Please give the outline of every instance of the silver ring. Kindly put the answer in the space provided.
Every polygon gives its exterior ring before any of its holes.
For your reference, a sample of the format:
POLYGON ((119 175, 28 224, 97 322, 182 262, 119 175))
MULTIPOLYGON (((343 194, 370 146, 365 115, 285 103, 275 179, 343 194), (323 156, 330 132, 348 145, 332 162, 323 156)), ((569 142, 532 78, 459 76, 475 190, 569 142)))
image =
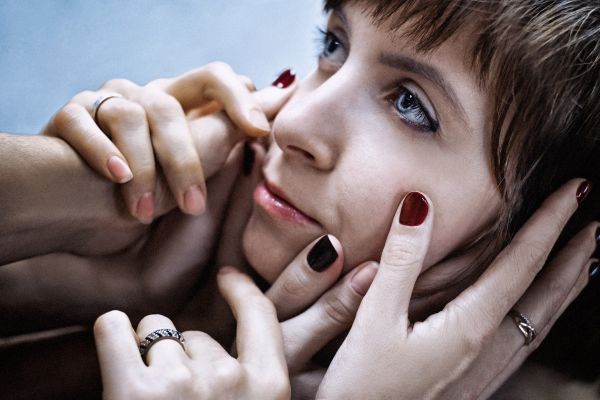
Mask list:
POLYGON ((140 343, 139 348, 140 354, 144 360, 148 352, 153 345, 161 340, 168 339, 177 341, 182 347, 185 352, 185 340, 181 332, 175 329, 164 328, 156 330, 147 335, 144 340, 140 343))
POLYGON ((523 335, 525 339, 525 345, 528 345, 536 338, 537 334, 535 329, 529 319, 520 312, 514 309, 509 312, 509 315, 513 320, 519 330, 523 335))
POLYGON ((112 98, 123 98, 123 96, 117 93, 106 93, 108 94, 103 94, 98 97, 94 102, 92 106, 91 113, 91 115, 95 123, 98 124, 97 115, 98 117, 98 111, 101 105, 108 100, 112 98))

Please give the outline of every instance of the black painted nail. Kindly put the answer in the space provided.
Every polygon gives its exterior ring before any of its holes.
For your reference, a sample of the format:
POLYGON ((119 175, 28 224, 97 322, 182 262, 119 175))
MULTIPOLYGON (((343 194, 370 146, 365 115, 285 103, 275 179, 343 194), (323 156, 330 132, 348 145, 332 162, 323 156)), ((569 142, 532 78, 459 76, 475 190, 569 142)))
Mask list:
POLYGON ((600 276, 600 262, 598 262, 596 261, 591 264, 589 271, 589 278, 590 280, 596 278, 599 274, 600 276))
POLYGON ((596 231, 595 237, 596 243, 596 247, 594 252, 591 258, 593 258, 600 259, 600 227, 598 227, 596 231))
POLYGON ((244 143, 243 156, 243 173, 245 176, 249 176, 251 174, 255 159, 255 155, 254 150, 253 150, 251 145, 247 142, 244 143))
POLYGON ((307 256, 307 260, 310 267, 314 270, 318 272, 322 272, 334 262, 337 258, 338 254, 327 235, 325 235, 318 241, 310 251, 307 256))

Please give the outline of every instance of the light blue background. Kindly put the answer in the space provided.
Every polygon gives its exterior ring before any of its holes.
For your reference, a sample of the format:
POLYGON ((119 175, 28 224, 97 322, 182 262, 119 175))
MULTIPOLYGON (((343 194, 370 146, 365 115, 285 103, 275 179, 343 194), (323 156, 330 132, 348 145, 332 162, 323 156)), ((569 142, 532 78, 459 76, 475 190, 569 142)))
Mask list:
POLYGON ((76 93, 86 89, 95 89, 110 78, 126 78, 141 84, 158 77, 173 76, 215 60, 226 61, 239 73, 250 76, 259 87, 269 84, 284 67, 292 66, 304 77, 316 63, 316 26, 322 25, 321 0, 239 0, 233 1, 211 0, 88 0, 84 1, 62 0, 0 0, 0 131, 16 133, 38 133, 52 115, 76 93))

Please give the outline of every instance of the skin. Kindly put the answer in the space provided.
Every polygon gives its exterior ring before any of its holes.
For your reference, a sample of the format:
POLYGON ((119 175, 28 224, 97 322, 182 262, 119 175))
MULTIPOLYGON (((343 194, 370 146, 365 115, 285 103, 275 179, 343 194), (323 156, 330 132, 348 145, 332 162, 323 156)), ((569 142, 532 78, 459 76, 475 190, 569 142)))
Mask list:
POLYGON ((244 251, 250 263, 267 281, 272 282, 294 255, 315 237, 327 233, 337 236, 345 250, 345 270, 366 260, 379 258, 390 222, 401 199, 411 190, 426 193, 436 208, 436 218, 430 247, 425 259, 426 268, 436 263, 450 252, 470 242, 496 216, 501 200, 491 172, 488 145, 488 130, 490 95, 477 85, 475 76, 464 62, 468 39, 460 34, 427 55, 416 53, 402 36, 403 30, 391 34, 387 26, 376 27, 359 8, 348 6, 331 14, 327 29, 339 38, 340 46, 327 40, 317 69, 301 83, 295 94, 277 116, 273 125, 274 142, 268 152, 263 171, 266 181, 281 190, 286 198, 315 222, 297 223, 275 217, 256 203, 243 238, 244 251), (398 83, 417 95, 427 112, 440 124, 436 132, 428 132, 414 126, 410 121, 420 121, 413 112, 400 111, 394 105, 394 87, 398 83), (413 60, 437 70, 457 99, 456 103, 446 96, 443 89, 422 74, 403 68, 395 68, 380 62, 381 54, 413 60))

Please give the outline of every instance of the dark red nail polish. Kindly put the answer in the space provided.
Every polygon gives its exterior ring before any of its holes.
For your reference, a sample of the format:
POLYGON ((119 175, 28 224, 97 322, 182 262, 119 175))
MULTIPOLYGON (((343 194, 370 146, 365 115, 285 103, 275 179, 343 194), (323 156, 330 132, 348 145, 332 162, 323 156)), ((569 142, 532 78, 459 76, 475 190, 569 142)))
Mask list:
POLYGON ((400 224, 408 226, 417 226, 422 224, 427 217, 429 206, 427 200, 421 193, 415 192, 411 192, 405 197, 400 214, 400 224))
POLYGON ((286 70, 282 72, 279 76, 271 85, 281 89, 284 89, 288 87, 294 82, 296 78, 296 74, 294 70, 290 69, 286 69, 286 70))
POLYGON ((243 167, 243 171, 242 171, 244 176, 248 176, 251 174, 255 159, 255 155, 254 150, 253 150, 251 145, 247 142, 244 143, 243 154, 243 161, 242 165, 243 167))
POLYGON ((592 188, 592 182, 590 181, 584 181, 578 188, 577 190, 576 197, 579 204, 583 202, 590 192, 592 188))

